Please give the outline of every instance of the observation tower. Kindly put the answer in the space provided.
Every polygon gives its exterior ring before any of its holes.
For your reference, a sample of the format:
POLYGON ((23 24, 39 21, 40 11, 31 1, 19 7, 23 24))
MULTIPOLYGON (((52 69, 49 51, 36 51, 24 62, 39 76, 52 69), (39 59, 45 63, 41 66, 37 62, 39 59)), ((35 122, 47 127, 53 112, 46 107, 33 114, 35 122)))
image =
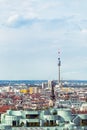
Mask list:
POLYGON ((61 64, 60 55, 60 51, 58 51, 58 84, 60 88, 61 83, 60 78, 60 70, 61 64))

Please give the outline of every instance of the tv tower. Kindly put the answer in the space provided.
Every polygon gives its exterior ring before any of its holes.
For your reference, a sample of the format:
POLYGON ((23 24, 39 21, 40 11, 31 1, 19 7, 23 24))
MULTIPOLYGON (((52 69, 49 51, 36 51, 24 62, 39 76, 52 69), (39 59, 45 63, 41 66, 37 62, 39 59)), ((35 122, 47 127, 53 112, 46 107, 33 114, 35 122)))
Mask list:
POLYGON ((60 87, 60 68, 61 64, 60 55, 60 51, 58 51, 58 83, 60 87))

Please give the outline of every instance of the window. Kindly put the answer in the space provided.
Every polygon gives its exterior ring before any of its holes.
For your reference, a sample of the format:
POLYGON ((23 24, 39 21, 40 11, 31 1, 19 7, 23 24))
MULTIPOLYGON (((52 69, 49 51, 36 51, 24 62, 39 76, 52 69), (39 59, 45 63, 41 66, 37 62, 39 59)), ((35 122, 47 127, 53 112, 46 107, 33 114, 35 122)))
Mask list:
POLYGON ((83 126, 87 126, 87 119, 83 120, 81 122, 82 127, 83 126))
POLYGON ((54 110, 53 115, 57 115, 57 111, 55 111, 54 110))
POLYGON ((16 121, 13 121, 12 124, 12 126, 16 126, 16 121))
POLYGON ((21 122, 20 126, 24 126, 24 122, 21 122))

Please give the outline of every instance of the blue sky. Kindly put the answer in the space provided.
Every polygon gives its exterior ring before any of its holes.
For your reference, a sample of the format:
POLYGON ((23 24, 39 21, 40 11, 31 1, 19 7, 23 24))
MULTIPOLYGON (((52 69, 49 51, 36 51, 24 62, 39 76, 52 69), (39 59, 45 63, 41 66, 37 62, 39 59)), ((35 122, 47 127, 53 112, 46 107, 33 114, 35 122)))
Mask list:
POLYGON ((13 80, 26 79, 30 80, 45 79, 49 80, 58 79, 58 65, 57 67, 58 62, 57 57, 58 59, 58 49, 60 49, 61 53, 61 63, 62 61, 61 70, 61 79, 80 79, 87 80, 87 0, 31 0, 0 0, 0 79, 2 80, 11 79, 13 80))

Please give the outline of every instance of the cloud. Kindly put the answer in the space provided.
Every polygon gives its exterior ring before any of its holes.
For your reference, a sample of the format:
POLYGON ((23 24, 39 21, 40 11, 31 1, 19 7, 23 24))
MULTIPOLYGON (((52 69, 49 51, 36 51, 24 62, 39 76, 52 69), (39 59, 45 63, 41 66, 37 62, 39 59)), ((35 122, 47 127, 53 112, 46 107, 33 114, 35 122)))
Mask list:
POLYGON ((21 15, 15 14, 10 16, 9 16, 5 24, 5 26, 15 28, 17 28, 25 26, 34 26, 35 28, 35 24, 39 27, 40 27, 45 30, 50 31, 56 31, 54 30, 63 31, 67 31, 65 32, 70 31, 79 31, 80 29, 80 27, 77 23, 73 22, 73 18, 72 16, 70 17, 58 18, 60 19, 56 18, 58 19, 45 19, 35 18, 25 17, 21 15))
POLYGON ((8 25, 13 24, 18 21, 20 21, 20 19, 19 15, 15 14, 15 15, 9 17, 7 21, 7 23, 8 25))
POLYGON ((28 25, 32 25, 33 23, 37 21, 37 19, 33 19, 25 18, 24 17, 17 14, 10 16, 7 21, 5 25, 9 27, 16 28, 17 28, 28 25))
POLYGON ((87 33, 87 29, 82 29, 81 33, 82 32, 83 33, 87 33))
MULTIPOLYGON (((1 7, 0 11, 1 11, 3 15, 0 16, 1 22, 2 20, 3 26, 7 27, 6 26, 15 28, 24 26, 28 26, 34 24, 34 23, 38 23, 37 25, 48 29, 49 30, 53 30, 58 29, 63 31, 64 30, 70 31, 79 30, 78 19, 82 20, 84 19, 83 14, 79 14, 80 10, 81 4, 84 5, 82 2, 79 3, 78 0, 76 1, 78 2, 72 1, 73 2, 66 1, 66 2, 63 0, 64 1, 58 0, 46 0, 42 1, 38 0, 29 0, 23 1, 24 0, 14 1, 16 0, 11 1, 13 2, 4 0, 4 2, 1 0, 1 7), (78 10, 77 12, 76 8, 78 4, 79 4, 78 10)), ((82 28, 83 30, 83 25, 82 28)), ((83 12, 84 14, 84 11, 83 12)), ((86 25, 86 22, 85 23, 86 25)))

